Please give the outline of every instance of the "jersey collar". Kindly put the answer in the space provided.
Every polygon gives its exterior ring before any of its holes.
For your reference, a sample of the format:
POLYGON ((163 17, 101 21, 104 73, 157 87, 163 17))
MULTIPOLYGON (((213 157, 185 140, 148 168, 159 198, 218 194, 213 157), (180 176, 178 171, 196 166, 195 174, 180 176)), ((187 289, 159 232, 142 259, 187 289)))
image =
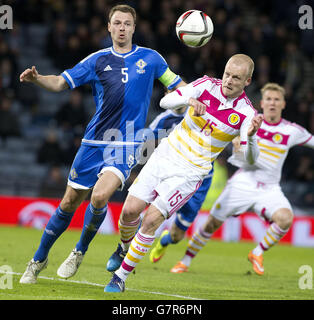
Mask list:
POLYGON ((123 58, 125 58, 131 55, 138 50, 138 46, 134 44, 133 43, 132 47, 131 51, 130 51, 126 53, 119 53, 114 50, 113 45, 110 49, 113 55, 123 58))

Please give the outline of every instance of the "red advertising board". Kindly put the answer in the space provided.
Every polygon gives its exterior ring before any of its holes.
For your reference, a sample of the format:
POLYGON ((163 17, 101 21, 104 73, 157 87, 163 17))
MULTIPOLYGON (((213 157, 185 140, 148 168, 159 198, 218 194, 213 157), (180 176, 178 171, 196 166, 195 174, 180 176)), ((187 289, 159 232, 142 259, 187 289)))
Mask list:
MULTIPOLYGON (((0 224, 6 224, 33 227, 43 229, 59 204, 60 200, 56 199, 10 197, 0 196, 0 224)), ((268 225, 256 215, 252 213, 245 213, 236 218, 229 218, 218 231, 214 234, 213 238, 225 241, 238 241, 242 240, 258 242, 263 236, 268 225)), ((294 220, 293 224, 289 231, 281 241, 290 244, 298 246, 314 247, 314 217, 302 216, 296 216, 294 220)), ((99 231, 102 233, 118 233, 118 220, 122 207, 122 203, 109 203, 107 216, 99 231)), ((69 228, 81 229, 83 225, 84 215, 88 203, 86 200, 77 210, 71 222, 69 228)), ((201 211, 186 234, 189 236, 203 224, 208 214, 209 213, 201 211)), ((172 216, 170 220, 166 221, 156 232, 157 237, 164 228, 169 228, 175 216, 172 216)))

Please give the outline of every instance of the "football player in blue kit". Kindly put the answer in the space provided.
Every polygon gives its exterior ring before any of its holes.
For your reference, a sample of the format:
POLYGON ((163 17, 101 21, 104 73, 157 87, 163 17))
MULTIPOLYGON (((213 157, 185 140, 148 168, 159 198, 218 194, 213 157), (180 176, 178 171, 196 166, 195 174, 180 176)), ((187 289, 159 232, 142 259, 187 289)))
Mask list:
POLYGON ((83 229, 79 240, 74 249, 58 269, 57 274, 63 278, 68 278, 74 275, 82 261, 89 245, 106 216, 108 200, 118 188, 122 188, 132 169, 136 164, 137 151, 140 146, 153 87, 154 80, 158 79, 169 91, 185 84, 180 77, 171 71, 163 57, 156 51, 148 48, 140 47, 132 43, 132 38, 135 30, 136 16, 135 10, 127 5, 118 5, 110 9, 108 27, 113 43, 112 47, 100 50, 89 55, 72 68, 66 70, 59 75, 40 75, 34 66, 30 69, 26 69, 20 76, 20 82, 31 82, 49 91, 58 92, 69 88, 74 89, 79 86, 87 84, 91 86, 96 107, 96 111, 86 129, 81 146, 76 155, 71 168, 65 193, 55 213, 50 219, 43 233, 39 247, 32 258, 19 282, 22 283, 36 283, 39 272, 47 266, 49 250, 61 234, 67 229, 76 210, 92 189, 91 200, 85 212, 83 229))
MULTIPOLYGON (((170 231, 164 230, 160 237, 156 246, 152 250, 150 254, 150 262, 155 263, 162 258, 169 244, 175 244, 182 240, 187 230, 195 219, 205 199, 211 184, 213 173, 213 167, 200 187, 193 196, 176 214, 175 220, 171 226, 170 231)), ((146 141, 143 146, 143 153, 145 148, 148 150, 154 150, 155 144, 159 143, 161 139, 167 137, 174 127, 183 120, 187 109, 185 106, 176 110, 167 110, 158 115, 151 123, 148 129, 144 133, 146 141), (151 142, 154 144, 152 148, 150 146, 151 142)), ((122 247, 126 242, 130 242, 134 235, 134 231, 130 232, 132 230, 132 226, 125 225, 125 232, 124 232, 124 225, 119 222, 119 226, 121 239, 121 243, 109 259, 107 263, 107 270, 111 272, 116 271, 120 266, 123 260, 126 251, 122 247), (128 236, 124 237, 124 233, 128 236)), ((149 157, 148 154, 145 158, 149 157)))

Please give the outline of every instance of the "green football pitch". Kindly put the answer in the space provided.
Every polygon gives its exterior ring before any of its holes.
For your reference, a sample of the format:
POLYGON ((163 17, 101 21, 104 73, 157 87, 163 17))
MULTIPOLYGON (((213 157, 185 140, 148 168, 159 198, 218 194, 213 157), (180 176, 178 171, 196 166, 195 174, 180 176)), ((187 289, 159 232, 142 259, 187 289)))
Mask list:
POLYGON ((69 280, 61 280, 56 274, 57 269, 74 247, 80 236, 80 232, 68 230, 61 236, 50 251, 48 268, 40 273, 37 283, 33 285, 19 284, 19 280, 25 269, 27 263, 32 257, 39 243, 43 231, 30 228, 0 226, 0 270, 8 266, 12 272, 8 274, 0 273, 0 300, 139 300, 231 300, 235 299, 282 300, 303 300, 314 299, 314 289, 300 289, 300 283, 312 281, 313 275, 301 273, 302 266, 306 265, 314 269, 314 256, 312 248, 301 248, 284 245, 277 245, 264 255, 265 275, 261 276, 255 275, 247 258, 247 254, 256 245, 252 243, 228 243, 216 241, 210 241, 200 254, 194 260, 188 273, 180 274, 173 274, 168 271, 182 256, 186 248, 187 238, 176 245, 169 246, 162 260, 155 264, 150 263, 147 255, 137 267, 135 274, 131 274, 127 280, 125 293, 112 294, 104 293, 102 288, 111 280, 111 274, 104 268, 110 255, 116 248, 119 236, 97 234, 90 247, 76 275, 69 280), (308 280, 303 280, 306 274, 308 280))

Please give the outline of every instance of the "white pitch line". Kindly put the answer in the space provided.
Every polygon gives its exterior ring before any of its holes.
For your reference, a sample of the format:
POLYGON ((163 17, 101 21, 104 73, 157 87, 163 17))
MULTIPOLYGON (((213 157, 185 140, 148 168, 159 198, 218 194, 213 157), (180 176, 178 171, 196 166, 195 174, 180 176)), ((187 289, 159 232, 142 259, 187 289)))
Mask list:
MULTIPOLYGON (((158 295, 162 295, 176 298, 180 298, 188 300, 205 300, 205 299, 190 297, 179 295, 172 294, 160 292, 149 291, 136 289, 130 288, 126 288, 127 291, 132 291, 136 292, 153 294, 158 295)), ((70 280, 66 279, 49 277, 43 276, 38 276, 38 278, 46 280, 59 281, 74 283, 79 284, 84 284, 93 286, 102 287, 104 288, 104 285, 102 284, 95 283, 86 281, 70 280)), ((3 273, 15 275, 22 275, 22 273, 10 272, 4 272, 0 269, 0 273, 3 273)))

